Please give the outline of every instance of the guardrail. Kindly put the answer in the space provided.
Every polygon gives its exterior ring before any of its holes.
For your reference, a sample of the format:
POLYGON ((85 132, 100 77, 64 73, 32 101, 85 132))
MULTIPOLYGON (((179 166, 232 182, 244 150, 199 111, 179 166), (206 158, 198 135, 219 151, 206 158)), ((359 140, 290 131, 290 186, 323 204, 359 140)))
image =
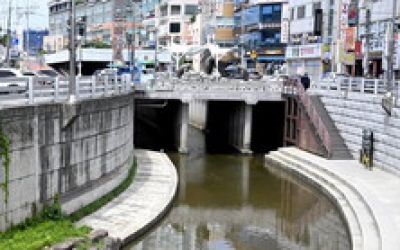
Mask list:
POLYGON ((293 95, 298 96, 300 101, 303 105, 305 110, 309 117, 311 122, 315 128, 317 133, 321 140, 328 154, 328 157, 331 157, 332 153, 331 137, 329 132, 315 107, 312 102, 310 96, 306 92, 306 91, 301 83, 299 78, 291 78, 283 83, 282 93, 288 95, 293 95))
MULTIPOLYGON (((373 79, 357 77, 339 77, 335 79, 331 78, 322 79, 316 84, 312 86, 314 89, 334 91, 338 91, 355 92, 378 95, 379 94, 385 94, 387 91, 387 87, 386 80, 382 79, 373 79)), ((399 89, 400 82, 398 81, 393 83, 393 90, 397 95, 399 89)))
MULTIPOLYGON (((14 78, 0 78, 0 105, 20 105, 66 101, 70 98, 69 83, 69 78, 33 77, 24 77, 14 78)), ((77 77, 76 80, 75 92, 73 94, 75 99, 78 100, 94 98, 104 96, 115 95, 125 93, 132 91, 132 88, 130 76, 126 75, 119 76, 115 75, 105 76, 81 77, 77 77)))

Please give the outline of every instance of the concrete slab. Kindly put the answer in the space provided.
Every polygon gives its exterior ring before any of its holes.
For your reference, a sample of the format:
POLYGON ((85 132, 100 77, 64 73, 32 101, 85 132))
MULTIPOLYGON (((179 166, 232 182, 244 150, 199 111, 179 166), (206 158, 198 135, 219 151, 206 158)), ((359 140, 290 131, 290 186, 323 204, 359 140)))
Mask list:
POLYGON ((140 176, 139 178, 135 178, 132 184, 125 192, 101 209, 77 222, 78 225, 86 225, 96 230, 101 229, 107 230, 110 237, 122 239, 123 244, 130 242, 149 229, 165 214, 172 203, 178 187, 178 176, 175 167, 166 155, 161 153, 143 150, 136 150, 137 168, 136 176, 140 176))
POLYGON ((400 235, 400 178, 396 175, 381 170, 377 168, 371 171, 366 169, 357 160, 329 160, 319 157, 296 148, 291 147, 289 148, 283 148, 266 156, 267 160, 275 163, 307 179, 311 182, 323 187, 330 195, 334 200, 340 192, 345 200, 336 200, 337 205, 342 206, 340 209, 344 211, 349 207, 356 212, 353 219, 351 213, 343 213, 348 223, 353 241, 360 236, 358 233, 352 235, 352 227, 356 228, 357 226, 361 229, 361 239, 360 244, 353 245, 353 249, 372 249, 391 250, 400 249, 400 241, 397 236, 400 235), (328 183, 334 183, 334 185, 328 187, 324 187, 328 183), (376 230, 376 233, 370 233, 376 230))

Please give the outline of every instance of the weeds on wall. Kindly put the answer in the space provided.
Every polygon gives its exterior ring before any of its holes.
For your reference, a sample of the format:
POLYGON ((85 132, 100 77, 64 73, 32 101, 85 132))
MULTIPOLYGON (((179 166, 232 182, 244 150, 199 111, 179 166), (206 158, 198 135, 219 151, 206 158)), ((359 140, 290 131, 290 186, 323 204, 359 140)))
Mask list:
MULTIPOLYGON (((2 129, 0 127, 0 157, 2 162, 2 166, 4 169, 4 178, 2 183, 0 183, 1 189, 3 190, 4 196, 4 200, 3 200, 5 208, 5 211, 7 211, 9 198, 9 185, 10 165, 10 154, 9 156, 10 146, 9 141, 5 134, 4 134, 2 129)), ((5 215, 5 222, 8 223, 8 217, 6 212, 5 215)))

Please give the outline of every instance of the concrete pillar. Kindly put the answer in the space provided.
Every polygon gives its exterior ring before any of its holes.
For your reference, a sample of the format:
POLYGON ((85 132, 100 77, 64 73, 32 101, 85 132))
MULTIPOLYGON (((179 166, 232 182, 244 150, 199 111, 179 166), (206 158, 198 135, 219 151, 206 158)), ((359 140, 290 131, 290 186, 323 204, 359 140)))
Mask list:
POLYGON ((244 119, 243 134, 243 138, 241 147, 240 151, 244 154, 252 154, 251 147, 251 141, 252 123, 252 119, 253 105, 246 103, 244 110, 244 119))
POLYGON ((181 120, 180 133, 180 137, 179 152, 182 153, 188 153, 188 135, 189 115, 189 102, 182 102, 181 109, 181 120))

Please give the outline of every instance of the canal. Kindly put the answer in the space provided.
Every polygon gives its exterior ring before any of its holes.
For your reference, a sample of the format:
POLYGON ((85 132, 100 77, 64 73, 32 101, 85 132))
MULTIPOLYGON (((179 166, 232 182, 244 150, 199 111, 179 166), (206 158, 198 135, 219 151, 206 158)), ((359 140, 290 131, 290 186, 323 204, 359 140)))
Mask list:
POLYGON ((204 143, 198 140, 192 146, 190 155, 168 154, 178 169, 180 181, 179 189, 175 202, 171 210, 155 229, 125 248, 134 250, 173 249, 208 249, 223 250, 227 249, 250 250, 266 249, 270 250, 287 249, 315 249, 344 250, 351 249, 350 238, 344 221, 335 207, 324 195, 300 180, 272 166, 265 165, 263 155, 247 156, 231 154, 206 154, 202 151, 204 143))

